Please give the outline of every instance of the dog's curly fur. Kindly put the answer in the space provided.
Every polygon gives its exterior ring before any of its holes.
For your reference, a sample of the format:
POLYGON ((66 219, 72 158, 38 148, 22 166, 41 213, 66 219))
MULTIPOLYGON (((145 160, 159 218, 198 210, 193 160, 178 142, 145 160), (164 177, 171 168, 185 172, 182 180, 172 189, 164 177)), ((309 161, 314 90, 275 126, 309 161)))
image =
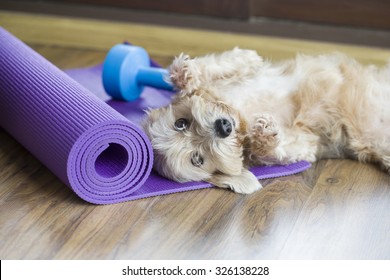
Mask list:
POLYGON ((262 164, 283 164, 304 160, 312 162, 322 158, 353 158, 363 162, 377 162, 386 172, 390 172, 390 67, 363 66, 356 61, 341 54, 335 54, 315 56, 298 55, 295 59, 276 63, 265 61, 254 51, 235 48, 230 51, 192 59, 183 54, 176 58, 169 68, 170 79, 178 91, 172 103, 166 107, 149 111, 144 124, 145 131, 150 138, 155 152, 155 169, 164 176, 177 181, 205 180, 217 186, 231 189, 241 193, 250 193, 262 187, 252 173, 247 170, 248 166, 262 164))

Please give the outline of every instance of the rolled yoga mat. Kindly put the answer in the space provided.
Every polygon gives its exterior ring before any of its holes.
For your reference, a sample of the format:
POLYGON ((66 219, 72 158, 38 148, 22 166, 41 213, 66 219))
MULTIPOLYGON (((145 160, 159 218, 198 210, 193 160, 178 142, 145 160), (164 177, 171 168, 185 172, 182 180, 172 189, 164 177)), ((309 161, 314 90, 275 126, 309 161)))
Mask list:
MULTIPOLYGON (((0 125, 78 195, 86 201, 96 204, 110 204, 153 196, 210 187, 210 183, 200 182, 177 183, 162 177, 152 171, 153 155, 151 144, 139 125, 144 115, 144 109, 163 106, 170 103, 172 92, 150 88, 146 88, 140 99, 131 103, 112 100, 104 93, 101 80, 101 66, 82 69, 68 70, 66 74, 5 30, 0 27, 0 125)), ((294 164, 283 166, 256 167, 251 170, 259 179, 270 178, 298 173, 310 167, 307 162, 299 162, 294 164)))

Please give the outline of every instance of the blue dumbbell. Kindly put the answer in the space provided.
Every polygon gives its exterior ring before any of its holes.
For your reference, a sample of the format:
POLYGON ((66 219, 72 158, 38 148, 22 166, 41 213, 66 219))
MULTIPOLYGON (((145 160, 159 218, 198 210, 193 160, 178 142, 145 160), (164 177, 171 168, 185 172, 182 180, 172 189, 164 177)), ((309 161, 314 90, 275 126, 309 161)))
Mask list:
POLYGON ((168 78, 168 72, 166 69, 150 67, 150 59, 145 49, 140 47, 126 44, 120 44, 113 47, 107 54, 103 67, 103 84, 106 91, 112 98, 130 101, 138 99, 143 90, 144 86, 149 86, 173 91, 172 85, 165 80, 168 78))

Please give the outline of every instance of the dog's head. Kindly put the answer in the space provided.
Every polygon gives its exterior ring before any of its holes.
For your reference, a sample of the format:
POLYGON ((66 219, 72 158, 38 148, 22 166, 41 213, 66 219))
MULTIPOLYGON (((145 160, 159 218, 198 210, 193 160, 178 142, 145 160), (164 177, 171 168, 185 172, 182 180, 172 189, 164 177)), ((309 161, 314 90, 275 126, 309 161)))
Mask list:
POLYGON ((151 140, 155 155, 154 167, 157 172, 166 177, 179 182, 194 181, 207 181, 219 187, 230 188, 237 192, 248 193, 261 187, 254 175, 245 168, 244 157, 246 142, 246 124, 234 110, 225 104, 211 99, 206 93, 178 96, 173 103, 166 107, 150 111, 144 125, 145 131, 151 140))
POLYGON ((208 89, 201 88, 191 89, 191 93, 187 92, 188 88, 180 88, 181 83, 177 82, 174 84, 179 88, 179 92, 171 104, 165 107, 149 111, 144 124, 144 128, 153 146, 155 156, 154 169, 163 176, 179 182, 196 181, 206 181, 223 188, 228 188, 241 193, 250 193, 260 188, 260 184, 253 174, 246 169, 245 154, 248 143, 247 134, 247 125, 238 112, 226 104, 215 99, 208 89))

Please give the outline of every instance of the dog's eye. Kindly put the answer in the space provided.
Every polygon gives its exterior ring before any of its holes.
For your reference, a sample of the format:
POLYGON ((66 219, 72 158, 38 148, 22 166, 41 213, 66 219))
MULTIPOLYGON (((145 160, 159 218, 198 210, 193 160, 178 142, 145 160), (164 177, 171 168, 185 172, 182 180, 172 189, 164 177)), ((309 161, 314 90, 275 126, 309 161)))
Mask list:
POLYGON ((199 167, 203 165, 204 161, 202 156, 197 152, 195 152, 192 154, 191 161, 192 165, 196 166, 194 167, 199 167))
POLYGON ((186 129, 187 129, 188 125, 188 120, 183 118, 181 118, 177 120, 176 121, 174 125, 176 130, 182 131, 186 129))

